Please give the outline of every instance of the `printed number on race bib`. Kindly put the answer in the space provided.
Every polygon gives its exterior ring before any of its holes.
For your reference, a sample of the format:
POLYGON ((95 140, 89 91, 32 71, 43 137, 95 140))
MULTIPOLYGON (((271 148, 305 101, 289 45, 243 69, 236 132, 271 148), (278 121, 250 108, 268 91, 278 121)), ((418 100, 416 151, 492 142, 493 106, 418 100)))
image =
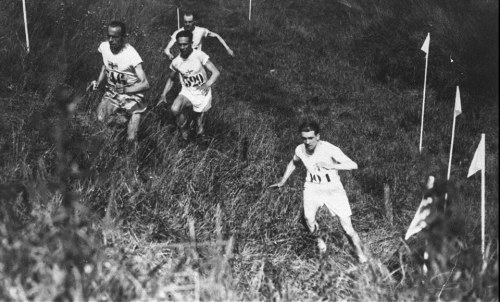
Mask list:
POLYGON ((309 181, 315 183, 319 183, 330 182, 331 180, 330 176, 327 174, 320 175, 316 174, 313 174, 309 173, 309 181))
POLYGON ((183 76, 182 79, 186 87, 194 87, 202 85, 205 81, 204 77, 200 72, 199 74, 192 76, 187 76, 189 77, 183 76))
POLYGON ((115 85, 118 84, 123 84, 123 85, 127 84, 127 82, 124 74, 113 71, 108 71, 108 76, 109 82, 115 85))

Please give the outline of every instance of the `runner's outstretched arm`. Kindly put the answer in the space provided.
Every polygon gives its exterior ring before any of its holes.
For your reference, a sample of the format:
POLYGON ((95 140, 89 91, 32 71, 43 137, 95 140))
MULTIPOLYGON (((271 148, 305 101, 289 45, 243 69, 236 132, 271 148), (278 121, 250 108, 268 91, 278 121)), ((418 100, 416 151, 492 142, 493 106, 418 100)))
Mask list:
POLYGON ((286 182, 288 179, 292 174, 296 168, 297 163, 301 160, 295 155, 294 155, 293 159, 289 162, 282 178, 280 181, 280 182, 270 185, 269 188, 277 187, 278 188, 282 187, 286 182))
POLYGON ((209 32, 207 36, 214 37, 216 37, 222 45, 223 45, 230 56, 234 57, 234 53, 232 49, 230 49, 228 45, 226 43, 222 38, 221 36, 216 33, 212 32, 209 32))

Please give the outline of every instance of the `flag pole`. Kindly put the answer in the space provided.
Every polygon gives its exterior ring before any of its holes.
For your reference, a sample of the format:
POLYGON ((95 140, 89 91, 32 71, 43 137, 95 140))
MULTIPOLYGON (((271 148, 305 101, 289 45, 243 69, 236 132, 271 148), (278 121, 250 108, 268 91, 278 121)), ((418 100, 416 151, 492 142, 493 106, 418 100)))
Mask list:
POLYGON ((483 266, 485 263, 485 202, 485 182, 486 158, 485 135, 486 134, 482 133, 480 142, 474 154, 468 173, 468 178, 474 174, 479 170, 481 170, 481 250, 483 262, 483 266))
POLYGON ((251 16, 252 4, 252 0, 249 0, 249 17, 248 15, 249 21, 251 20, 251 16))
POLYGON ((419 151, 421 154, 422 150, 423 131, 424 121, 425 100, 426 90, 426 83, 428 64, 429 50, 430 38, 430 34, 429 32, 424 43, 424 45, 421 49, 426 52, 426 58, 425 69, 424 80, 423 95, 422 108, 421 123, 420 136, 419 151), (423 49, 426 48, 425 50, 423 49))
POLYGON ((448 167, 447 176, 447 180, 449 180, 450 179, 451 169, 452 156, 453 150, 454 140, 455 130, 456 120, 456 116, 455 113, 453 118, 452 133, 450 150, 448 167))
POLYGON ((482 165, 483 169, 481 169, 481 249, 483 261, 485 261, 484 256, 485 258, 485 172, 486 168, 485 161, 486 156, 485 152, 486 152, 485 134, 483 132, 481 135, 481 139, 484 143, 483 145, 484 151, 484 155, 482 159, 482 165))
POLYGON ((180 29, 180 18, 179 7, 177 7, 177 17, 178 25, 178 29, 180 29))
POLYGON ((452 157, 454 142, 455 130, 456 122, 456 118, 460 113, 461 115, 461 105, 459 87, 458 85, 456 88, 456 96, 455 101, 453 118, 451 142, 449 159, 447 175, 447 180, 451 179, 450 178, 451 170, 452 157))
POLYGON ((26 41, 27 53, 29 53, 30 49, 29 42, 28 29, 27 20, 27 16, 25 0, 22 1, 23 7, 24 22, 25 26, 25 33, 26 41))

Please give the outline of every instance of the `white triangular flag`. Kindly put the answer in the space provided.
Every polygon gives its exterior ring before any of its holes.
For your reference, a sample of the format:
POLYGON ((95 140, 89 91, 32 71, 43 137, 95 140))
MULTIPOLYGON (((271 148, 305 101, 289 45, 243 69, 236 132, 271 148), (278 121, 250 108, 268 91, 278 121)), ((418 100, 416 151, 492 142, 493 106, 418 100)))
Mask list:
POLYGON ((433 201, 434 200, 430 197, 426 199, 422 199, 422 200, 409 227, 407 231, 405 236, 405 240, 407 240, 413 235, 419 232, 427 226, 426 218, 430 215, 431 212, 430 205, 433 201))
POLYGON ((426 38, 421 48, 421 50, 425 52, 427 55, 429 52, 430 37, 430 33, 428 33, 426 38))
MULTIPOLYGON (((426 218, 431 214, 431 205, 433 201, 432 196, 427 198, 422 198, 421 202, 409 227, 407 231, 405 236, 405 240, 407 240, 413 235, 419 232, 427 226, 426 218)), ((435 179, 433 176, 429 176, 426 186, 427 190, 433 189, 435 179)))
POLYGON ((455 117, 461 114, 462 113, 461 100, 460 95, 459 86, 457 86, 456 91, 455 106, 454 111, 454 115, 455 117))
POLYGON ((479 143, 478 147, 475 152, 473 159, 469 168, 468 175, 467 177, 469 177, 476 173, 476 172, 485 168, 484 166, 485 160, 485 138, 484 134, 482 134, 480 143, 479 143))

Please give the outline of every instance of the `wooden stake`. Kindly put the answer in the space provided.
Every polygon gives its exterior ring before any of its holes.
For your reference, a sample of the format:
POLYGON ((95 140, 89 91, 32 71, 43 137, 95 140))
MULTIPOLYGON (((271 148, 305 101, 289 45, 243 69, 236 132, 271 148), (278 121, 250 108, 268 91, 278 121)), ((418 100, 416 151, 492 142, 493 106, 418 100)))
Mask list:
POLYGON ((392 205, 390 199, 390 189, 388 184, 384 184, 384 201, 386 216, 391 226, 393 225, 393 216, 392 205))

